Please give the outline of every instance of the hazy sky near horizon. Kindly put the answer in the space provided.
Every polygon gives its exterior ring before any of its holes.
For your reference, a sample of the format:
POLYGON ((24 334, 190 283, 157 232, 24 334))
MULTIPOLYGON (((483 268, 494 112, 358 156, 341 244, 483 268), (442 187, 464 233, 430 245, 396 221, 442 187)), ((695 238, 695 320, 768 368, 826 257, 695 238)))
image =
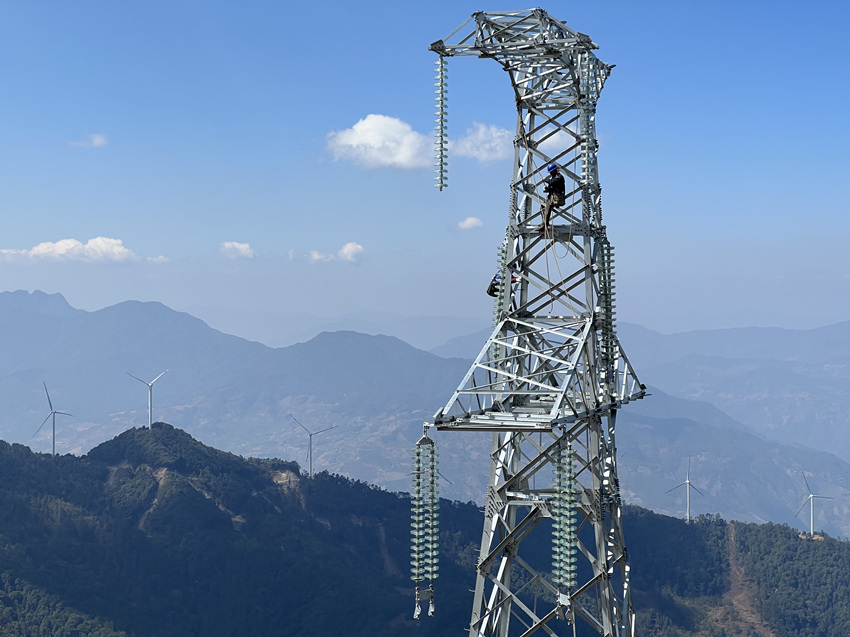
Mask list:
MULTIPOLYGON (((3 88, 0 100, 0 290, 30 289, 61 293, 76 307, 93 310, 128 299, 155 300, 213 321, 221 312, 336 315, 362 313, 479 318, 489 326, 492 300, 484 294, 505 229, 515 109, 507 77, 492 61, 463 58, 449 62, 449 188, 438 193, 431 170, 435 57, 427 46, 450 33, 475 11, 506 8, 443 0, 422 4, 372 0, 301 5, 274 1, 125 3, 84 1, 5 3, 0 7, 0 45, 3 88)), ((600 59, 617 65, 599 102, 600 171, 609 237, 616 248, 618 318, 662 332, 751 325, 808 328, 850 319, 850 196, 847 189, 849 127, 847 119, 850 5, 844 2, 666 1, 602 1, 545 5, 546 10, 594 39, 600 59)))

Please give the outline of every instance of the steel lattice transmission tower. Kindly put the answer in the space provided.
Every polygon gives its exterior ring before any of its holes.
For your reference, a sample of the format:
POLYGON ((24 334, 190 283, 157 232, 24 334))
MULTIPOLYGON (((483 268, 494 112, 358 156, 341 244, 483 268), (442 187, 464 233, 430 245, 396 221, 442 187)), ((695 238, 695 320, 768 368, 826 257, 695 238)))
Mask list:
POLYGON ((617 409, 646 394, 617 340, 614 317, 613 254, 602 219, 595 122, 597 100, 612 67, 595 57, 596 44, 540 9, 517 12, 476 13, 447 38, 429 46, 438 56, 438 187, 445 187, 446 59, 471 55, 496 61, 509 75, 518 111, 507 231, 499 253, 494 330, 460 385, 434 419, 436 430, 488 432, 492 435, 489 484, 469 635, 508 637, 527 634, 634 636, 628 561, 621 520, 615 429, 617 409), (543 183, 549 163, 556 163, 566 179, 566 203, 553 211, 549 226, 542 228, 543 183), (541 543, 551 547, 552 562, 541 565, 523 554, 539 550, 541 543))

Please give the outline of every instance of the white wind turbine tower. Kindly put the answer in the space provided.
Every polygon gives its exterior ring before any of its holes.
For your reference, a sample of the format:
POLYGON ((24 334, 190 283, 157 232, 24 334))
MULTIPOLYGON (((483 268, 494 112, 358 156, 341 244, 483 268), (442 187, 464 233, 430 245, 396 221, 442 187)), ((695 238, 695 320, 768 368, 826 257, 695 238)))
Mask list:
POLYGON ((695 486, 691 482, 689 478, 691 460, 689 456, 688 469, 685 481, 674 487, 665 493, 669 493, 678 488, 684 485, 686 488, 686 523, 690 523, 690 489, 694 489, 701 495, 705 497, 703 493, 695 486))
POLYGON ((149 424, 149 428, 151 428, 152 420, 152 388, 154 383, 163 375, 169 370, 167 369, 161 373, 149 383, 127 372, 126 373, 133 378, 144 384, 148 387, 148 408, 149 424))
POLYGON ((814 537, 813 526, 813 502, 815 498, 828 499, 833 499, 833 497, 814 494, 812 492, 804 474, 801 472, 809 494, 801 506, 796 515, 798 516, 805 506, 807 502, 810 504, 810 536, 814 537))
POLYGON ((65 412, 58 411, 54 409, 46 386, 46 382, 43 382, 48 402, 50 408, 50 412, 41 425, 33 435, 35 437, 47 421, 47 420, 52 418, 52 455, 56 456, 55 447, 55 417, 57 414, 64 415, 73 416, 72 414, 65 412))
POLYGON ((308 455, 309 473, 311 477, 313 474, 313 463, 312 440, 313 436, 335 428, 338 426, 329 427, 315 432, 311 432, 299 421, 291 414, 288 415, 307 432, 309 437, 308 450, 308 455))

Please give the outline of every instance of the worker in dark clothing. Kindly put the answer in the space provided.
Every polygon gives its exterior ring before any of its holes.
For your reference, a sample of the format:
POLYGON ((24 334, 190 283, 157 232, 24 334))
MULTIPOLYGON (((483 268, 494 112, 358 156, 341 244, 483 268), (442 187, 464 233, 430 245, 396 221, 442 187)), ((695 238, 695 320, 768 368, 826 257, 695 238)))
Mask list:
MULTIPOLYGON (((487 289, 487 294, 493 297, 496 297, 498 293, 498 290, 501 285, 502 276, 501 272, 497 272, 492 279, 487 289)), ((511 283, 512 285, 518 282, 519 278, 516 276, 511 276, 511 283)))
POLYGON ((550 218, 552 208, 564 205, 566 200, 565 191, 565 181, 556 164, 552 163, 547 168, 549 175, 544 184, 544 192, 548 195, 544 206, 543 225, 544 229, 548 229, 550 218))

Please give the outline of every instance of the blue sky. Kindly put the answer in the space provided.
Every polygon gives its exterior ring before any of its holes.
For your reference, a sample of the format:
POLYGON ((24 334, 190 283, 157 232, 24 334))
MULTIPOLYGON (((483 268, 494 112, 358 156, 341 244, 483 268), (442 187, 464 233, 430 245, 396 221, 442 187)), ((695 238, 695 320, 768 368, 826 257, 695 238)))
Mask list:
MULTIPOLYGON (((464 2, 326 2, 308 6, 282 2, 79 2, 3 3, 0 12, 0 290, 33 289, 62 293, 76 307, 92 310, 128 299, 156 300, 244 336, 272 340, 254 317, 273 318, 285 331, 289 315, 449 316, 489 325, 491 301, 484 293, 504 231, 511 168, 502 144, 513 136, 515 113, 507 78, 492 61, 463 58, 449 63, 449 132, 452 139, 448 189, 438 193, 430 166, 435 57, 426 47, 446 36, 477 10, 506 9, 464 2)), ((599 103, 600 175, 605 193, 605 223, 616 250, 618 318, 665 332, 750 325, 808 328, 850 319, 849 195, 846 190, 850 131, 847 121, 850 5, 842 2, 597 2, 543 6, 600 45, 599 58, 616 66, 599 103)))

